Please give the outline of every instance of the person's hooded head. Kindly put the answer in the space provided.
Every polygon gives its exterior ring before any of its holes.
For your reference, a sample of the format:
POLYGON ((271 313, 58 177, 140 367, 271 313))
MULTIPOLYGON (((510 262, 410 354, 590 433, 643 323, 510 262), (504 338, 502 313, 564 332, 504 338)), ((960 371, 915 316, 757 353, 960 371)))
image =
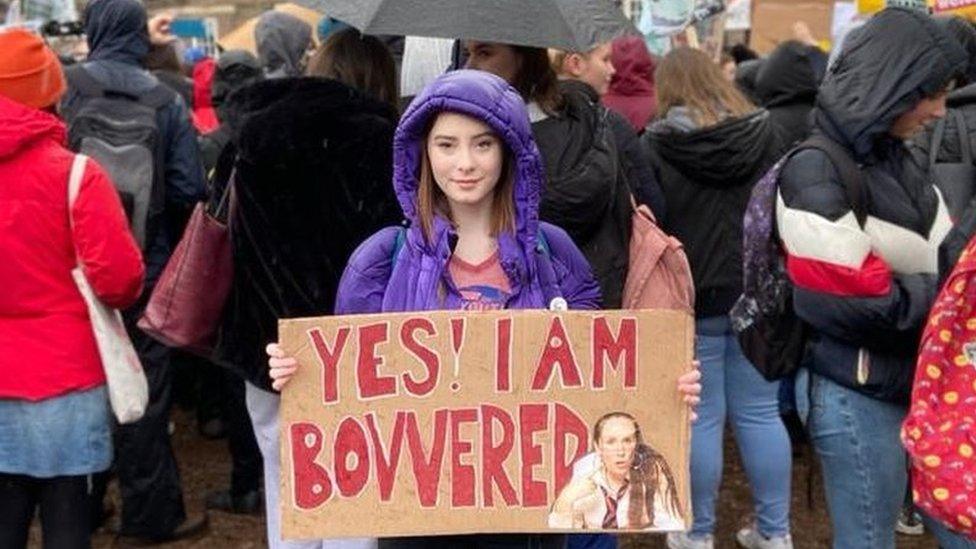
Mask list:
POLYGON ((84 10, 85 31, 89 50, 88 59, 94 61, 103 60, 118 61, 138 66, 149 52, 150 48, 146 9, 139 0, 93 0, 84 10))
POLYGON ((605 105, 625 116, 637 132, 642 132, 657 111, 654 77, 655 64, 642 37, 629 36, 614 40, 612 47, 612 63, 616 71, 611 80, 609 91, 602 98, 605 105))
POLYGON ((222 54, 216 64, 211 93, 211 103, 217 112, 218 119, 225 122, 230 114, 226 107, 228 97, 234 92, 264 78, 260 63, 251 53, 245 50, 229 50, 222 54))
POLYGON ((394 140, 394 186, 405 216, 413 224, 407 238, 431 253, 448 249, 451 224, 444 191, 439 190, 427 150, 433 144, 432 129, 443 113, 456 113, 481 123, 504 146, 504 159, 500 177, 493 189, 493 225, 497 231, 499 250, 502 263, 518 270, 535 268, 535 253, 539 228, 539 206, 545 175, 541 157, 533 135, 526 107, 519 93, 499 77, 483 71, 473 70, 458 70, 443 75, 429 85, 415 98, 401 118, 394 140))
POLYGON ((888 8, 875 15, 854 35, 845 40, 843 48, 819 89, 817 102, 816 124, 832 138, 851 149, 857 159, 867 157, 879 142, 889 136, 905 140, 925 125, 945 114, 945 98, 955 79, 965 72, 967 61, 964 49, 929 16, 914 10, 899 8, 888 8))
POLYGON ((312 43, 312 27, 295 16, 279 11, 268 11, 260 17, 255 29, 255 39, 258 56, 264 68, 265 73, 269 78, 292 77, 301 76, 304 70, 303 61, 312 43))
POLYGON ((973 24, 962 18, 957 16, 940 16, 935 18, 938 23, 952 36, 956 39, 966 52, 968 61, 962 84, 971 84, 976 83, 976 28, 973 24))
POLYGON ((756 84, 759 71, 765 61, 764 59, 753 59, 744 61, 736 66, 734 82, 738 89, 748 97, 752 101, 757 104, 761 103, 756 92, 756 84))
POLYGON ((818 48, 796 41, 788 41, 781 44, 771 52, 764 62, 760 64, 756 74, 754 91, 760 104, 767 108, 796 103, 813 105, 820 83, 824 76, 828 57, 818 48))

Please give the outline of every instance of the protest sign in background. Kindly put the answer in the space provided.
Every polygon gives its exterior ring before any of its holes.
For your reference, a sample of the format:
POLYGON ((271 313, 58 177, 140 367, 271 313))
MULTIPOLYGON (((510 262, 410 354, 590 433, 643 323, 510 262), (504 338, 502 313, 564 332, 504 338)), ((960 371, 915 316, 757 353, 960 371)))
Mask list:
POLYGON ((688 411, 677 392, 677 378, 692 366, 693 318, 676 311, 549 312, 543 311, 505 311, 497 312, 433 312, 285 320, 280 323, 281 346, 302 365, 281 396, 282 532, 288 539, 494 532, 546 532, 572 528, 679 529, 690 523, 688 466, 689 430, 688 411), (608 512, 605 491, 622 472, 630 480, 619 494, 618 513, 608 512), (595 422, 610 412, 621 412, 603 423, 600 446, 592 443, 595 422))

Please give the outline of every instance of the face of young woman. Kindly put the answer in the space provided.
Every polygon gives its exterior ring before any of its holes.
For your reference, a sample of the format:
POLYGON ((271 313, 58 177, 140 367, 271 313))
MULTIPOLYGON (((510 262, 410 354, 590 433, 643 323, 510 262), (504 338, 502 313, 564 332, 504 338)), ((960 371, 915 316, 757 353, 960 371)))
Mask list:
POLYGON ((447 198, 452 211, 462 208, 491 208, 494 191, 502 172, 503 156, 503 143, 487 125, 477 119, 461 114, 446 112, 439 115, 432 127, 427 140, 427 151, 435 181, 447 198))
POLYGON ((922 98, 911 110, 904 113, 895 120, 889 132, 892 136, 903 139, 909 139, 920 131, 927 125, 936 121, 946 115, 946 101, 949 91, 948 87, 933 96, 922 98))
POLYGON ((594 88, 600 96, 607 94, 615 70, 611 60, 612 54, 612 46, 609 42, 598 46, 586 54, 577 54, 578 60, 574 76, 594 88))
POLYGON ((465 68, 486 71, 500 77, 511 85, 519 71, 519 56, 511 46, 503 44, 489 42, 467 41, 465 46, 468 57, 465 68))
POLYGON ((633 463, 637 440, 636 426, 631 419, 624 417, 612 417, 603 423, 599 438, 596 442, 596 447, 607 473, 610 478, 619 482, 626 478, 633 463))

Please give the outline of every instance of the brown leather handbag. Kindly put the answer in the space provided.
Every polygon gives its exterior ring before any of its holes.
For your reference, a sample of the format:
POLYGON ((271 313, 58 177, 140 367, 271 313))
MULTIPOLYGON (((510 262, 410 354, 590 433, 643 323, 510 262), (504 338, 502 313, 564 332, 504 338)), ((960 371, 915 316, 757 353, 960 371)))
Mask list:
POLYGON ((233 198, 233 176, 231 178, 214 213, 209 212, 206 203, 197 204, 186 227, 183 236, 165 267, 151 295, 146 308, 137 326, 150 336, 168 346, 207 356, 212 352, 217 330, 233 281, 233 262, 229 223, 220 219, 223 212, 230 209, 233 198))

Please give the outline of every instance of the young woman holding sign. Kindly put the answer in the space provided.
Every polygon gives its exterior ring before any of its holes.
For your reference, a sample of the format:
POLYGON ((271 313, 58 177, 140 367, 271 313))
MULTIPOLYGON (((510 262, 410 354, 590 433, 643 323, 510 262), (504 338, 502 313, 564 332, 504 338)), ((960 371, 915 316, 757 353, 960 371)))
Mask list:
MULTIPOLYGON (((598 309, 601 295, 585 258, 562 229, 538 220, 538 207, 545 176, 524 103, 516 91, 498 77, 484 72, 463 70, 441 76, 416 98, 400 120, 394 142, 394 187, 410 227, 388 227, 373 235, 354 252, 339 284, 335 314, 349 314, 433 310, 568 309, 598 309)), ((560 547, 563 536, 479 535, 384 540, 385 547, 560 547)), ((267 346, 274 389, 282 390, 299 365, 276 344, 267 346)), ((678 389, 689 405, 697 404, 700 388, 697 370, 680 377, 678 389)))

